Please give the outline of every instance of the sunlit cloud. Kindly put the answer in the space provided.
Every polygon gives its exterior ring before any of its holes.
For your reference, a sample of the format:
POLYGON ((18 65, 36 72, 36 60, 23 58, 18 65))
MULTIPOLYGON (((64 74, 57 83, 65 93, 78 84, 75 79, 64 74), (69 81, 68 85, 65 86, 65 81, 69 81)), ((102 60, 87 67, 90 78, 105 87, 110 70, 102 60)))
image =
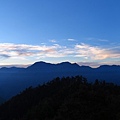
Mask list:
POLYGON ((82 43, 80 44, 75 45, 75 49, 77 54, 74 56, 79 57, 84 57, 86 59, 97 60, 101 60, 109 58, 120 58, 120 52, 117 51, 116 53, 115 50, 109 50, 106 48, 102 48, 95 46, 91 46, 87 44, 82 43))
POLYGON ((98 62, 78 62, 77 64, 81 66, 90 66, 94 68, 98 67, 102 65, 102 63, 98 62))

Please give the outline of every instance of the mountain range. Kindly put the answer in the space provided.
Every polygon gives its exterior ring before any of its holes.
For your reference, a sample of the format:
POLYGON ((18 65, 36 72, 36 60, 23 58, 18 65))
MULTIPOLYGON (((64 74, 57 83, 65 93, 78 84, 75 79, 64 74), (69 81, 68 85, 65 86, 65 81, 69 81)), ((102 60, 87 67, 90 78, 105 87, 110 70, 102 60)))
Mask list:
POLYGON ((0 69, 0 97, 7 100, 11 98, 13 96, 20 93, 21 92, 25 89, 31 86, 34 87, 38 86, 39 84, 43 84, 57 77, 63 77, 80 75, 86 77, 88 81, 89 82, 93 82, 97 79, 102 81, 104 80, 108 82, 111 82, 115 84, 120 84, 120 66, 118 65, 103 65, 97 68, 92 68, 88 66, 79 66, 78 64, 74 63, 64 62, 57 64, 46 63, 41 61, 42 62, 37 62, 26 68, 20 68, 14 67, 8 68, 4 67, 0 69))

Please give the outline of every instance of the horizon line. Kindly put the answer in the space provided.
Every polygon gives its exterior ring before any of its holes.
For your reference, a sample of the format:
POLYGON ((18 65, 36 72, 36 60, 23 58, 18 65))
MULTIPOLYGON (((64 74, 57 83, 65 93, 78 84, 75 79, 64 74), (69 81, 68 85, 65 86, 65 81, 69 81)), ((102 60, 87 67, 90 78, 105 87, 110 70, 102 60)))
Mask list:
POLYGON ((8 68, 14 67, 21 68, 26 68, 36 63, 42 62, 52 64, 58 64, 67 62, 72 64, 76 64, 75 63, 80 66, 87 66, 93 68, 97 68, 101 66, 107 65, 108 66, 120 66, 119 64, 98 64, 97 66, 95 62, 89 62, 90 63, 86 62, 72 62, 66 61, 53 63, 51 62, 41 61, 37 61, 37 62, 25 64, 4 64, 6 65, 1 64, 0 67, 1 68, 5 67, 8 68), (91 63, 92 65, 89 64, 91 63))

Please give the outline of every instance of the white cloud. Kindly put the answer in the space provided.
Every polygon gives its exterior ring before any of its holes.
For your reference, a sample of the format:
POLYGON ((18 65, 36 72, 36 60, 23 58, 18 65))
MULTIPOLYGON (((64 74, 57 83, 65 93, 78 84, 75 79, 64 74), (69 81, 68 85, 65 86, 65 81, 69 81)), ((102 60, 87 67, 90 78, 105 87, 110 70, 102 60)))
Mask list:
POLYGON ((29 57, 33 56, 36 57, 34 56, 39 57, 37 56, 42 57, 60 57, 62 56, 63 58, 64 54, 65 53, 60 52, 62 48, 63 49, 65 48, 57 44, 55 44, 51 46, 41 45, 42 46, 34 45, 21 44, 5 43, 0 43, 0 56, 5 58, 14 57, 14 58, 17 57, 29 57))
POLYGON ((78 62, 77 64, 81 66, 90 66, 94 68, 98 67, 103 64, 99 63, 101 62, 78 62))
POLYGON ((66 40, 70 41, 77 41, 75 39, 69 38, 69 39, 66 40))
POLYGON ((47 43, 41 43, 41 45, 45 45, 47 43))
POLYGON ((58 42, 54 39, 50 40, 49 41, 53 43, 54 43, 58 42))

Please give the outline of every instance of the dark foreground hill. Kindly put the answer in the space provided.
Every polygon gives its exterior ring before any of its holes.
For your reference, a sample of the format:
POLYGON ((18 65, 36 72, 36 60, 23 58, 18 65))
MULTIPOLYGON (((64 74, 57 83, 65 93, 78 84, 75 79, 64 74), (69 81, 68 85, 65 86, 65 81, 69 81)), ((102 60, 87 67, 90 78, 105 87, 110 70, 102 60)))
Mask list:
POLYGON ((93 84, 87 82, 87 80, 81 76, 77 76, 75 77, 64 77, 60 79, 59 77, 53 80, 35 88, 30 87, 25 90, 20 94, 19 94, 11 99, 0 106, 0 120, 119 120, 120 118, 120 87, 111 83, 107 83, 104 81, 99 82, 97 79, 93 84))
POLYGON ((53 64, 42 62, 37 62, 27 68, 14 68, 16 67, 8 68, 1 68, 0 71, 0 96, 5 99, 8 99, 20 92, 24 90, 26 88, 30 86, 36 87, 38 84, 42 84, 56 77, 71 76, 81 75, 87 78, 89 82, 93 82, 96 79, 102 80, 106 80, 108 82, 112 82, 116 84, 120 84, 119 77, 120 79, 120 66, 106 66, 108 65, 101 66, 98 68, 93 68, 86 66, 80 66, 77 64, 76 63, 72 64, 68 62, 65 62, 57 64, 53 64))

